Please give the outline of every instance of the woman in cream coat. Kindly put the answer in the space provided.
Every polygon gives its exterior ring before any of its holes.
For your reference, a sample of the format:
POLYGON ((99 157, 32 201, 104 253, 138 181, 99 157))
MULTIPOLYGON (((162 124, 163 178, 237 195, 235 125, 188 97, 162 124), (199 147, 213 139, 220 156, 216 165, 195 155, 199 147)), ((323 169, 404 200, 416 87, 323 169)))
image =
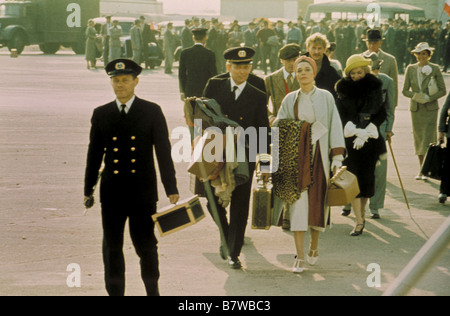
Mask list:
MULTIPOLYGON (((415 151, 415 153, 418 157, 420 166, 421 166, 429 144, 437 142, 437 122, 439 106, 438 99, 446 95, 446 89, 442 74, 438 65, 429 62, 435 48, 429 47, 428 43, 422 42, 417 45, 415 49, 411 51, 417 59, 418 63, 409 65, 405 72, 405 78, 402 92, 404 96, 411 98, 410 105, 415 151)), ((428 180, 420 171, 416 178, 418 180, 428 180)))
POLYGON ((332 94, 325 90, 315 87, 314 80, 317 73, 317 67, 312 57, 302 56, 295 62, 294 69, 301 88, 287 95, 283 101, 273 126, 278 126, 281 120, 286 119, 295 120, 294 107, 298 102, 298 119, 311 124, 311 139, 313 147, 312 153, 314 163, 312 167, 313 185, 301 193, 300 198, 292 204, 286 204, 290 211, 291 229, 294 233, 294 238, 297 252, 297 256, 294 262, 293 272, 298 273, 304 270, 304 240, 305 232, 310 228, 311 237, 310 248, 306 258, 309 264, 314 265, 318 258, 318 240, 320 232, 324 230, 328 221, 329 208, 326 204, 326 192, 330 174, 330 169, 336 171, 342 164, 345 153, 345 144, 342 124, 332 94), (314 195, 315 199, 311 198, 310 194, 314 195), (321 169, 321 172, 314 172, 321 169))

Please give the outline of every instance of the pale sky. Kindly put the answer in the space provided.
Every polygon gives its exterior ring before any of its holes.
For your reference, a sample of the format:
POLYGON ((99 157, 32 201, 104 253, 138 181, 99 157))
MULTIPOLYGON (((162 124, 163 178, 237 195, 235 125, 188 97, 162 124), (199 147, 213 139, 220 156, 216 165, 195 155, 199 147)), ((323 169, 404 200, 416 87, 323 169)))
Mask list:
POLYGON ((198 13, 196 14, 205 13, 214 13, 218 14, 220 10, 220 0, 157 0, 163 3, 164 13, 169 14, 198 13))

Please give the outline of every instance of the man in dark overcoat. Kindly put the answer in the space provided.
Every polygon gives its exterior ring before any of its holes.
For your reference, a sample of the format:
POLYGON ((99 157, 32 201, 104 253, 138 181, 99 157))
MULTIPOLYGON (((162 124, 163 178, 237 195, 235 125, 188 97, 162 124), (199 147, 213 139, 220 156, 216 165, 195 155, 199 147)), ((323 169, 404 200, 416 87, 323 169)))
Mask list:
MULTIPOLYGON (((247 81, 252 68, 252 58, 256 52, 251 48, 243 47, 226 49, 224 56, 227 61, 226 67, 231 76, 227 78, 213 78, 209 80, 205 88, 204 97, 217 100, 223 114, 240 125, 245 130, 255 127, 257 134, 257 139, 250 139, 258 144, 249 143, 249 148, 256 148, 258 153, 268 153, 270 141, 269 136, 269 124, 266 105, 266 94, 249 83, 247 81)), ((243 243, 249 212, 249 202, 250 198, 253 172, 255 168, 256 153, 246 148, 246 153, 249 164, 249 172, 250 176, 247 182, 236 187, 232 193, 230 208, 230 221, 228 222, 225 209, 218 202, 218 198, 215 196, 220 222, 223 228, 229 251, 230 258, 229 263, 232 268, 238 269, 242 267, 239 257, 243 243)), ((221 257, 226 260, 223 250, 221 246, 221 257)), ((207 208, 211 211, 209 203, 207 208)))
POLYGON ((154 223, 151 216, 155 213, 158 199, 157 182, 153 150, 155 150, 163 186, 172 205, 179 200, 174 166, 171 155, 171 148, 166 120, 159 105, 139 98, 133 92, 139 81, 138 75, 143 69, 133 61, 126 59, 117 59, 110 62, 105 69, 111 79, 111 83, 117 99, 95 109, 91 120, 90 141, 88 149, 84 191, 86 207, 91 207, 95 187, 103 160, 104 168, 101 174, 100 197, 102 213, 103 239, 103 257, 105 269, 105 280, 107 293, 112 296, 123 296, 125 288, 125 262, 123 253, 124 227, 128 218, 131 238, 137 253, 140 258, 141 274, 148 295, 159 295, 158 285, 159 275, 157 241, 154 232, 154 223))
MULTIPOLYGON (((182 50, 180 56, 178 76, 179 80, 179 87, 182 101, 183 99, 191 97, 202 97, 204 89, 208 80, 217 74, 215 53, 204 46, 208 37, 206 28, 196 28, 192 30, 195 43, 192 47, 182 50)), ((187 109, 186 108, 190 103, 185 103, 185 118, 189 126, 192 141, 194 137, 194 132, 192 111, 187 109)))
POLYGON ((216 62, 215 55, 213 51, 205 47, 205 43, 207 39, 207 28, 197 28, 192 30, 195 43, 192 47, 182 50, 179 63, 179 86, 182 97, 201 97, 206 84, 210 78, 217 75, 216 62))

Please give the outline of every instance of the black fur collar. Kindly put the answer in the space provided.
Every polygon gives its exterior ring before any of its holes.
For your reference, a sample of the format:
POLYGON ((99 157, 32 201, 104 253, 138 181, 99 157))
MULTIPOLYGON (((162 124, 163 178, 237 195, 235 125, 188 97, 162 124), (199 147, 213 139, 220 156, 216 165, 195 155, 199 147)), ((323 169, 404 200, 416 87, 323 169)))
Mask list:
POLYGON ((363 95, 367 95, 368 92, 374 90, 381 89, 382 81, 372 74, 366 74, 366 76, 360 80, 354 82, 349 76, 343 78, 337 82, 336 86, 336 90, 339 95, 345 96, 351 98, 358 98, 363 95))

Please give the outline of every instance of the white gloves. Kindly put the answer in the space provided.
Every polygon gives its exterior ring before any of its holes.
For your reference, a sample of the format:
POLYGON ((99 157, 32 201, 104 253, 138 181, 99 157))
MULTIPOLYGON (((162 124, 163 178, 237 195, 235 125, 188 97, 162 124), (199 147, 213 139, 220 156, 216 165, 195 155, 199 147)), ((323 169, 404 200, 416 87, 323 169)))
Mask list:
POLYGON ((354 144, 353 148, 357 150, 361 149, 365 144, 366 142, 366 140, 364 140, 361 138, 357 137, 357 139, 356 137, 353 143, 354 144))
POLYGON ((356 131, 356 125, 352 122, 350 121, 345 125, 344 130, 344 137, 347 138, 354 136, 356 131))
POLYGON ((416 101, 418 103, 422 104, 430 102, 430 98, 427 94, 423 93, 414 93, 412 100, 416 101))
POLYGON ((356 128, 356 125, 350 121, 345 125, 344 130, 344 137, 348 138, 351 137, 356 136, 356 137, 353 143, 354 144, 353 148, 357 150, 361 149, 365 144, 368 140, 370 138, 378 139, 379 135, 378 130, 376 126, 372 123, 371 123, 364 129, 362 129, 356 128))
POLYGON ((342 161, 344 160, 344 156, 342 155, 335 155, 337 156, 333 156, 331 166, 330 168, 334 175, 339 169, 341 166, 342 168, 342 161))

